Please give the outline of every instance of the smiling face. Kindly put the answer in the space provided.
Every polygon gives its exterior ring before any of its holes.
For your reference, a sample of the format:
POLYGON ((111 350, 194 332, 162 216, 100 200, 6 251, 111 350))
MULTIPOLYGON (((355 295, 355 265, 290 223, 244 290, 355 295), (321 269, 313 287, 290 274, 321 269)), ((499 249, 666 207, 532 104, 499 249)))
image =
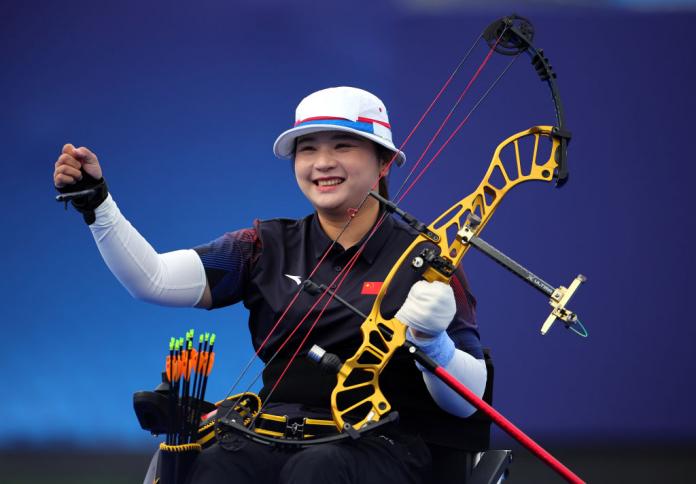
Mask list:
POLYGON ((344 216, 350 208, 356 208, 378 180, 381 166, 374 143, 367 139, 341 131, 326 131, 306 135, 298 138, 296 146, 294 168, 299 187, 318 212, 340 216, 344 216))

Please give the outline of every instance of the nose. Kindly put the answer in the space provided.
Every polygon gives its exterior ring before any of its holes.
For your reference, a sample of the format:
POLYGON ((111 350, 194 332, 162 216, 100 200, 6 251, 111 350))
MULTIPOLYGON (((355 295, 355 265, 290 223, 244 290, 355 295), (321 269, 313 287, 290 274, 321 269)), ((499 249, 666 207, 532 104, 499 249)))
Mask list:
POLYGON ((314 166, 317 170, 323 171, 330 170, 336 166, 336 161, 331 150, 322 147, 318 150, 314 166))

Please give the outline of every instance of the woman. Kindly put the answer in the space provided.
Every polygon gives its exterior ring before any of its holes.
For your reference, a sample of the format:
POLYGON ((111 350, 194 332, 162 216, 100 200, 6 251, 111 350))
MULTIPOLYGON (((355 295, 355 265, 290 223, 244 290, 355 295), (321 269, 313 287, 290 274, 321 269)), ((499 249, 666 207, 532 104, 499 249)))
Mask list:
MULTIPOLYGON (((157 304, 213 309, 242 301, 250 311, 249 324, 253 343, 263 361, 267 363, 316 299, 303 291, 270 337, 270 332, 309 273, 315 283, 329 285, 367 239, 365 247, 338 294, 363 312, 368 314, 376 294, 369 284, 382 282, 391 267, 417 234, 410 228, 389 216, 367 240, 381 213, 380 204, 366 193, 379 184, 381 195, 388 197, 384 175, 392 157, 400 165, 406 158, 393 144, 385 105, 371 93, 348 86, 315 91, 297 106, 295 126, 279 135, 273 150, 279 158, 292 158, 297 184, 316 212, 300 220, 279 219, 255 222, 252 228, 230 232, 207 244, 192 249, 158 254, 125 219, 106 189, 97 157, 85 147, 65 146, 55 165, 54 184, 61 192, 97 187, 97 196, 76 201, 75 207, 84 214, 106 264, 134 297, 157 304)), ((277 450, 248 440, 241 448, 226 449, 216 444, 200 454, 190 475, 190 482, 282 482, 286 483, 367 482, 421 482, 428 477, 430 457, 425 441, 454 446, 461 437, 453 432, 461 420, 475 410, 427 371, 419 378, 417 369, 405 354, 396 354, 380 379, 383 392, 402 419, 399 424, 366 435, 356 441, 320 445, 301 450, 277 450)), ((410 268, 399 272, 382 306, 383 316, 395 316, 409 327, 408 337, 480 396, 485 388, 486 373, 473 310, 474 304, 462 270, 458 270, 450 285, 420 281, 420 273, 410 268)), ((297 359, 270 397, 266 413, 296 417, 330 418, 329 399, 336 378, 322 374, 304 358, 297 359)), ((359 329, 362 320, 334 300, 328 307, 302 350, 316 344, 344 359, 353 354, 361 341, 359 329)), ((261 397, 265 399, 305 333, 299 330, 265 369, 261 397)))

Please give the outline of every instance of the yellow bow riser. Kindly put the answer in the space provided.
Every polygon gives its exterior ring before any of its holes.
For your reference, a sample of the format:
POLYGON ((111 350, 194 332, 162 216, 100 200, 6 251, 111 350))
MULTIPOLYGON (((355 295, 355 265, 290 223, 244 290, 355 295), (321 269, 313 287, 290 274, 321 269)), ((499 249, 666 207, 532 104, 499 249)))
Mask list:
MULTIPOLYGON (((360 328, 364 339, 355 354, 345 361, 337 376, 337 384, 332 393, 331 402, 334 419, 339 430, 343 429, 347 417, 356 423, 352 426, 357 429, 370 422, 377 421, 390 411, 391 406, 379 388, 379 376, 396 350, 405 343, 406 326, 395 318, 385 319, 381 313, 381 304, 396 273, 405 263, 417 266, 424 261, 415 261, 413 256, 424 244, 435 248, 435 252, 448 263, 449 269, 457 267, 470 246, 462 240, 462 236, 458 234, 463 229, 470 214, 476 215, 481 221, 475 228, 475 234, 480 233, 508 191, 519 184, 530 181, 542 181, 551 182, 558 166, 557 153, 561 146, 561 140, 553 134, 553 126, 536 126, 507 138, 497 147, 485 176, 475 191, 455 204, 428 226, 428 231, 418 235, 396 262, 385 279, 370 313, 360 328)), ((453 270, 440 270, 429 265, 422 274, 425 280, 449 283, 453 270)))

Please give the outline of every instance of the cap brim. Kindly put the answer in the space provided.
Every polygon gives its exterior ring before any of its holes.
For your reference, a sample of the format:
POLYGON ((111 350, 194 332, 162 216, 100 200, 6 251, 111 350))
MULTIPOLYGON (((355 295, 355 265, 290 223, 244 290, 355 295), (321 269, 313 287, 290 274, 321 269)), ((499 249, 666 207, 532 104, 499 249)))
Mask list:
POLYGON ((368 139, 396 153, 395 163, 399 166, 403 165, 406 159, 406 155, 395 147, 392 143, 385 139, 376 135, 344 126, 329 124, 311 124, 313 125, 301 126, 290 129, 280 134, 273 145, 274 154, 278 157, 287 159, 292 157, 295 147, 295 140, 299 137, 308 134, 326 131, 340 131, 349 132, 361 137, 368 139))

